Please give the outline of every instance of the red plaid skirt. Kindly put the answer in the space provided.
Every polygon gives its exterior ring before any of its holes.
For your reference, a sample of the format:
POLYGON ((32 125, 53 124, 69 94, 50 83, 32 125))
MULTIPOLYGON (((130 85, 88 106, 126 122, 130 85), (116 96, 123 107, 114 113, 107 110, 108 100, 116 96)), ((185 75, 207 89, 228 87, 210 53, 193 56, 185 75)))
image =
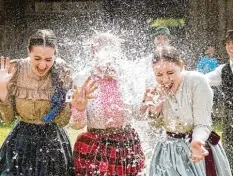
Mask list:
POLYGON ((74 164, 76 172, 76 176, 134 176, 141 171, 144 166, 144 162, 145 158, 142 149, 139 138, 137 134, 134 129, 125 128, 118 132, 113 133, 113 132, 104 131, 103 133, 93 131, 86 132, 78 136, 77 140, 74 147, 74 164))

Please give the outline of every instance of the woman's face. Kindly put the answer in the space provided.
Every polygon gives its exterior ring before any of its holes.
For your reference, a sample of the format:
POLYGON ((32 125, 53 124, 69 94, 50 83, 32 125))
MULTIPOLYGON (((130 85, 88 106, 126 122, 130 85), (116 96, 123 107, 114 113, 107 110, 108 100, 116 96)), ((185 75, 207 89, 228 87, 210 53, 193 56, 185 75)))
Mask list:
POLYGON ((110 61, 98 58, 95 59, 97 59, 96 63, 97 62, 95 66, 95 69, 99 75, 100 75, 104 78, 109 78, 107 79, 115 77, 117 73, 117 71, 114 59, 112 60, 113 59, 108 60, 110 61))
POLYGON ((166 61, 161 59, 162 60, 160 60, 154 64, 153 63, 153 68, 156 80, 158 84, 162 86, 163 90, 164 90, 168 93, 175 93, 177 90, 182 80, 181 72, 183 68, 183 66, 182 62, 180 66, 173 62, 166 61))
POLYGON ((55 58, 55 48, 50 47, 38 46, 33 46, 31 51, 28 50, 28 56, 30 57, 31 61, 31 66, 34 73, 39 76, 43 76, 47 74, 50 69, 53 65, 55 58))
POLYGON ((117 60, 116 58, 118 57, 114 50, 112 48, 106 47, 104 47, 100 49, 93 53, 92 57, 94 64, 95 69, 98 73, 98 74, 102 75, 103 78, 111 78, 116 76, 117 69, 116 66, 117 60))
POLYGON ((226 50, 228 54, 230 59, 233 60, 233 41, 231 40, 227 42, 226 45, 226 50))

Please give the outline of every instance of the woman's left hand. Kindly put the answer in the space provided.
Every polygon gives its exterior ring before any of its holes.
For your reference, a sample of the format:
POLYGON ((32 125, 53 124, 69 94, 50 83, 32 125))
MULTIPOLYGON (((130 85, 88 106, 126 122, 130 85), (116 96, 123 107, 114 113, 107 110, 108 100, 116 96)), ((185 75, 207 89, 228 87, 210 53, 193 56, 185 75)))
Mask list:
POLYGON ((205 149, 204 144, 205 146, 205 142, 201 140, 197 139, 193 139, 190 146, 190 157, 193 162, 198 162, 202 160, 203 159, 205 159, 203 158, 209 154, 209 152, 205 149))
POLYGON ((78 111, 82 111, 86 109, 88 101, 88 99, 91 99, 96 98, 91 95, 97 88, 95 85, 96 82, 90 79, 92 78, 90 76, 85 82, 81 88, 78 88, 76 85, 74 86, 75 92, 73 95, 73 98, 71 102, 72 106, 76 108, 78 111))

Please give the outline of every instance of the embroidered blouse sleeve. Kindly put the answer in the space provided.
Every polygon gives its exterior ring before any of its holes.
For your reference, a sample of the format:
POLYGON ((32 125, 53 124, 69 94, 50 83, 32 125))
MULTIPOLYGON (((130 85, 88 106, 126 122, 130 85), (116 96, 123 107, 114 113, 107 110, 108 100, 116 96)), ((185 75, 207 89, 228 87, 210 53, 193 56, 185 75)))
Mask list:
POLYGON ((15 116, 12 105, 9 103, 0 103, 0 112, 2 120, 7 124, 9 124, 14 121, 15 117, 15 116))
POLYGON ((0 115, 3 121, 7 124, 9 124, 15 120, 15 114, 14 109, 11 102, 12 101, 14 97, 12 97, 15 91, 15 84, 17 76, 16 75, 18 74, 19 60, 12 60, 11 62, 11 66, 14 67, 15 71, 16 71, 13 77, 9 83, 8 88, 8 100, 5 102, 0 102, 0 115))
POLYGON ((193 138, 198 138, 204 141, 208 139, 212 122, 211 119, 211 113, 213 102, 213 92, 203 74, 197 74, 196 77, 191 78, 197 81, 195 85, 194 84, 193 101, 192 99, 193 107, 193 117, 194 121, 193 138))

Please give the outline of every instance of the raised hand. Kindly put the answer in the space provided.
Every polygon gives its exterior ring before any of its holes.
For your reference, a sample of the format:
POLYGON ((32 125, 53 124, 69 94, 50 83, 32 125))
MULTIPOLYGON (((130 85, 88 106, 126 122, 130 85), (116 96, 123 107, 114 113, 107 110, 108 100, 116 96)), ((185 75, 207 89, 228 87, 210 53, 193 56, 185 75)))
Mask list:
POLYGON ((163 95, 161 91, 156 90, 156 88, 152 89, 146 89, 146 91, 144 95, 143 103, 140 109, 142 113, 143 112, 147 112, 145 111, 148 110, 153 113, 155 114, 159 113, 162 109, 163 97, 163 95))
POLYGON ((209 154, 209 152, 205 149, 204 144, 205 146, 205 142, 201 140, 197 139, 193 139, 190 146, 190 157, 193 162, 198 162, 202 160, 203 159, 205 159, 203 158, 209 154))
POLYGON ((3 85, 9 83, 9 82, 13 76, 15 72, 14 67, 10 70, 10 60, 8 56, 5 60, 4 57, 1 57, 1 62, 0 77, 0 85, 3 85))
POLYGON ((82 111, 87 108, 88 99, 92 99, 95 98, 95 97, 91 95, 97 88, 95 85, 96 82, 90 79, 92 78, 90 76, 85 82, 81 88, 78 88, 75 84, 74 90, 75 88, 75 91, 73 95, 73 98, 71 102, 72 106, 76 108, 78 111, 82 111))

